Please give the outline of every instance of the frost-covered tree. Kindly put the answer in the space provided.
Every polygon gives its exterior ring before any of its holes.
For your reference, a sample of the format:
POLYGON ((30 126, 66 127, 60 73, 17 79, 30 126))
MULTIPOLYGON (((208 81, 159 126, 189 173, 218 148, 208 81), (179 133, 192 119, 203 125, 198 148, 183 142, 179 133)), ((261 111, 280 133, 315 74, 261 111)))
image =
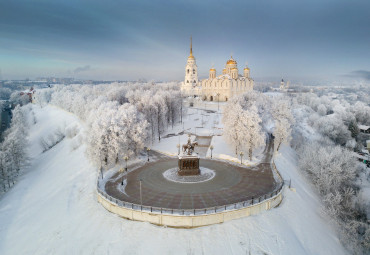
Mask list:
POLYGON ((332 114, 327 116, 323 116, 316 120, 314 124, 315 128, 323 135, 330 138, 331 139, 336 143, 340 145, 345 145, 347 141, 351 139, 351 133, 338 114, 332 114))
POLYGON ((249 110, 243 110, 240 104, 231 102, 225 108, 223 117, 224 129, 224 135, 229 143, 235 148, 236 154, 238 154, 238 150, 247 150, 250 161, 252 158, 253 150, 259 146, 263 145, 264 141, 264 135, 261 129, 261 119, 257 113, 257 109, 255 106, 251 106, 249 110))
POLYGON ((362 102, 356 102, 351 109, 355 116, 357 122, 364 125, 370 125, 370 106, 369 106, 362 102))
POLYGON ((21 94, 21 92, 19 91, 14 91, 10 96, 10 102, 14 104, 23 106, 24 105, 28 104, 30 101, 30 99, 28 95, 26 94, 21 94))
POLYGON ((127 104, 120 106, 115 102, 108 102, 99 107, 95 115, 92 116, 91 125, 88 136, 88 157, 97 165, 105 168, 118 163, 125 156, 130 156, 137 155, 140 150, 143 149, 146 138, 148 124, 134 106, 127 104))
POLYGON ((351 186, 356 174, 356 167, 357 163, 352 152, 345 149, 339 146, 324 146, 318 143, 311 143, 304 147, 301 152, 300 165, 301 169, 308 173, 312 178, 314 183, 320 191, 324 195, 335 190, 338 190, 342 188, 351 186))
POLYGON ((279 150, 282 143, 287 143, 290 141, 291 137, 291 126, 286 119, 282 119, 284 120, 278 121, 276 122, 273 134, 275 138, 274 143, 277 152, 279 150))
POLYGON ((0 175, 0 179, 4 192, 12 186, 15 182, 20 173, 20 169, 26 160, 26 150, 25 152, 27 141, 27 129, 28 123, 22 108, 18 104, 13 111, 13 116, 11 124, 9 129, 5 133, 4 140, 0 147, 0 175))
POLYGON ((236 155, 238 155, 238 149, 241 150, 243 149, 243 145, 247 142, 245 137, 246 131, 246 127, 244 121, 243 123, 244 117, 244 111, 240 105, 231 103, 225 107, 223 116, 224 130, 224 135, 228 143, 234 147, 236 155))
POLYGON ((0 88, 0 99, 3 100, 8 100, 12 92, 11 91, 9 88, 0 88))
POLYGON ((327 107, 326 109, 325 105, 321 104, 318 106, 318 108, 317 112, 322 116, 326 115, 327 113, 327 107))

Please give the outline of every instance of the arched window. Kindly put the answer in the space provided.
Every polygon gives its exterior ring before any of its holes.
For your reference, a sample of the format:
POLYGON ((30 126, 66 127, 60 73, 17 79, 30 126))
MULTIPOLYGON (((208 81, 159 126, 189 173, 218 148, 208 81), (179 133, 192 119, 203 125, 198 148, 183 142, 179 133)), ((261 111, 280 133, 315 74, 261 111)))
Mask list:
POLYGON ((191 69, 187 69, 187 73, 189 74, 190 70, 191 69))
POLYGON ((187 80, 187 83, 189 83, 189 80, 187 80))
POLYGON ((195 69, 193 69, 193 74, 195 74, 195 69))
POLYGON ((193 83, 196 83, 195 79, 193 83))

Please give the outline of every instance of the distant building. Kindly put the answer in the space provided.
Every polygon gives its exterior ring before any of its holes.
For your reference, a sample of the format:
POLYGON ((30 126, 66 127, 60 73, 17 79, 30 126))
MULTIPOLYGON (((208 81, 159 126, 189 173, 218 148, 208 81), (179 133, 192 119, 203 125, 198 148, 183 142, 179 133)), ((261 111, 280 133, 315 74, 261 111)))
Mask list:
POLYGON ((29 91, 26 91, 20 92, 21 97, 23 95, 28 95, 29 99, 29 102, 32 102, 33 100, 33 96, 35 92, 34 88, 32 86, 29 91))
POLYGON ((280 90, 283 91, 288 91, 290 83, 290 81, 285 82, 283 78, 280 83, 280 90))
POLYGON ((254 81, 250 77, 250 69, 246 66, 243 71, 243 75, 239 74, 236 61, 232 57, 228 60, 224 69, 223 68, 222 75, 216 76, 216 69, 212 67, 209 71, 209 78, 199 82, 198 78, 196 62, 192 52, 192 43, 191 41, 190 52, 185 70, 185 79, 181 87, 182 92, 186 95, 191 96, 197 96, 202 98, 202 100, 211 101, 228 101, 231 97, 245 93, 245 92, 253 90, 254 81))
POLYGON ((362 125, 358 125, 360 132, 365 133, 366 133, 370 134, 370 126, 362 125))

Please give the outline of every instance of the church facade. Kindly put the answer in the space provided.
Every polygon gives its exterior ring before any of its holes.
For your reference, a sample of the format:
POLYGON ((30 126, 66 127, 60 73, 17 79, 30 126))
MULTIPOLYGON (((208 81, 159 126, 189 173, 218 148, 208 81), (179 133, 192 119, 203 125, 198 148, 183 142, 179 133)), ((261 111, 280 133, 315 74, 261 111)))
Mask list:
POLYGON ((182 93, 188 96, 197 96, 202 98, 202 100, 209 101, 221 101, 219 102, 228 101, 231 97, 253 90, 254 81, 250 77, 250 69, 246 66, 243 71, 243 75, 240 75, 238 70, 237 63, 232 57, 227 61, 221 75, 217 76, 216 69, 212 68, 209 71, 209 78, 201 81, 198 80, 197 67, 195 58, 192 52, 192 43, 191 41, 190 52, 185 70, 185 79, 181 86, 182 93))

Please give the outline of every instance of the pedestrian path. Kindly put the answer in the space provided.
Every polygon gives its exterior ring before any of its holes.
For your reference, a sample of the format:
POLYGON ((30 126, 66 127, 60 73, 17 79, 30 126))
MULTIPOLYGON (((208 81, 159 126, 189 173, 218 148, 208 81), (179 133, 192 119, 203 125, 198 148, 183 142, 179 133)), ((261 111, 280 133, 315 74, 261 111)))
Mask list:
POLYGON ((194 152, 198 154, 201 157, 206 157, 207 152, 210 145, 211 144, 212 136, 196 136, 196 140, 198 143, 197 147, 196 145, 194 151, 194 152))

